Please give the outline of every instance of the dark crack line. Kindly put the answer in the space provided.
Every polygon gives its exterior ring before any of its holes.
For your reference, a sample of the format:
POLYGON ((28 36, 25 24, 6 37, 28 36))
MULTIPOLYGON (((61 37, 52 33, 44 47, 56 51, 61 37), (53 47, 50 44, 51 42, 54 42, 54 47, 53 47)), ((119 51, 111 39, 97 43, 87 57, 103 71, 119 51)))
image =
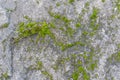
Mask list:
POLYGON ((13 62, 14 56, 14 43, 13 45, 14 38, 10 38, 10 45, 9 43, 10 47, 9 45, 10 49, 11 53, 10 51, 11 55, 11 66, 10 64, 11 68, 11 79, 13 77, 14 69, 14 65, 13 67, 14 61, 13 62))

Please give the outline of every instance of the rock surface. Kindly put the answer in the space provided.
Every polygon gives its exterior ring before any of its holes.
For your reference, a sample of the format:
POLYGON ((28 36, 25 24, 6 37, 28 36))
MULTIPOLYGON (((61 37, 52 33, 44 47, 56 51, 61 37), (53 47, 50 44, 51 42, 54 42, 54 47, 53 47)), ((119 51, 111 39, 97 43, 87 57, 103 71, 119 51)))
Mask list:
MULTIPOLYGON (((120 54, 119 56, 120 48, 120 0, 0 0, 0 80, 120 80, 120 54), (14 40, 20 35, 17 31, 19 28, 19 22, 23 22, 27 23, 28 22, 25 16, 33 20, 31 21, 40 22, 44 21, 49 22, 53 22, 57 26, 67 26, 62 22, 63 20, 66 24, 67 22, 66 16, 70 20, 72 20, 66 30, 67 31, 66 35, 56 28, 51 31, 55 34, 57 40, 66 43, 66 47, 69 47, 69 49, 62 51, 60 46, 56 46, 54 41, 48 36, 46 36, 43 43, 40 41, 36 44, 35 40, 37 35, 33 35, 28 37, 22 38, 19 42, 15 43, 14 40), (70 43, 81 40, 82 44, 74 46, 70 43), (70 36, 72 28, 75 32, 72 38, 70 36), (57 13, 53 18, 49 12, 57 13), (61 22, 60 22, 58 13, 63 17, 61 22), (80 28, 75 28, 81 26, 80 28)), ((64 46, 61 47, 64 48, 64 46)))

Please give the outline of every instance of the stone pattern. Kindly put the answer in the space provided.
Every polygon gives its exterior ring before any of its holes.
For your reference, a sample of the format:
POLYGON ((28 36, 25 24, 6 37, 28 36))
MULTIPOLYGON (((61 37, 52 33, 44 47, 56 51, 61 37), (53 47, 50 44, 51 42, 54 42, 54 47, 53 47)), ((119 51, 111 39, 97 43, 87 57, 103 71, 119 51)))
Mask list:
MULTIPOLYGON (((70 0, 0 0, 0 80, 68 80, 68 76, 70 80, 74 80, 69 76, 73 73, 70 67, 71 63, 70 62, 66 62, 66 63, 63 67, 63 65, 56 71, 52 68, 56 63, 59 59, 63 58, 70 53, 75 53, 75 51, 71 51, 62 52, 56 47, 55 47, 53 43, 45 43, 47 44, 40 43, 37 46, 34 42, 33 44, 31 38, 35 40, 35 35, 30 38, 26 38, 22 40, 17 44, 13 43, 14 39, 17 35, 16 29, 19 22, 26 21, 25 17, 23 16, 28 16, 34 20, 35 21, 39 21, 43 19, 50 21, 51 19, 50 15, 48 14, 48 10, 52 7, 52 11, 54 12, 58 12, 65 15, 70 19, 71 19, 75 20, 82 11, 82 10, 85 6, 85 2, 89 2, 89 10, 82 17, 84 18, 83 23, 88 25, 89 21, 88 17, 92 12, 93 7, 97 7, 100 10, 98 20, 101 23, 100 28, 95 36, 91 38, 92 43, 93 47, 101 50, 95 55, 99 56, 98 59, 98 64, 97 62, 98 67, 93 71, 89 72, 90 74, 90 80, 120 80, 120 62, 116 62, 112 64, 108 61, 108 58, 113 54, 117 54, 118 51, 119 53, 119 49, 118 45, 120 44, 120 17, 119 10, 117 7, 115 2, 119 1, 120 4, 120 0, 106 0, 103 2, 101 2, 105 0, 76 0, 71 4, 68 2, 70 0), (41 64, 42 61, 42 69, 36 69, 36 65, 37 66, 41 67, 35 63, 37 63, 41 64), (8 23, 8 27, 4 28, 2 24, 8 23), (58 6, 55 5, 59 2, 58 6)), ((78 40, 77 39, 80 34, 79 32, 78 34, 76 34, 75 40, 78 40)), ((58 36, 62 36, 59 33, 58 36)), ((70 25, 74 25, 74 23, 70 25)), ((46 38, 46 40, 48 39, 50 38, 46 38)))

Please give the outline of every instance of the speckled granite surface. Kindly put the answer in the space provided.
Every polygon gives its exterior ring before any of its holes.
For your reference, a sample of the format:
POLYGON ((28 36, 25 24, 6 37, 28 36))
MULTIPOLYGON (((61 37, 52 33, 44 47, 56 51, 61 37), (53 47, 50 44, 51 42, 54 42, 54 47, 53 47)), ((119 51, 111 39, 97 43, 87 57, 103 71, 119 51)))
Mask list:
POLYGON ((0 80, 120 80, 120 0, 0 0, 0 80), (14 43, 14 39, 17 37, 19 33, 17 31, 19 23, 22 22, 28 23, 24 16, 29 16, 32 21, 39 22, 45 21, 54 23, 58 28, 51 30, 55 35, 57 40, 67 43, 66 46, 70 48, 62 51, 60 46, 56 46, 53 40, 48 36, 44 39, 45 43, 40 42, 36 44, 35 41, 37 35, 33 35, 26 38, 21 39, 18 43, 14 43), (68 34, 71 29, 76 30, 72 38, 65 34, 59 30, 59 26, 64 26, 68 34), (71 21, 67 29, 66 26, 62 21, 67 21, 63 17, 61 21, 57 15, 58 14, 63 15, 59 17, 65 16, 71 21), (81 41, 85 45, 72 45, 72 42, 76 41, 81 41), (51 17, 49 11, 57 14, 54 17, 51 17), (99 26, 96 28, 94 27, 99 26))

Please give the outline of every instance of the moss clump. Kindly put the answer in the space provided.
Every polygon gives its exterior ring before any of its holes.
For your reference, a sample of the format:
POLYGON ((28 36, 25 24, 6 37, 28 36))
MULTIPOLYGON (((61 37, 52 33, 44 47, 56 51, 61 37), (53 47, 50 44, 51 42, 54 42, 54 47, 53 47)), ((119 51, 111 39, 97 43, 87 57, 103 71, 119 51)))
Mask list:
POLYGON ((48 72, 46 71, 42 71, 42 75, 43 74, 48 78, 51 80, 53 80, 53 79, 52 75, 48 72))
POLYGON ((68 24, 72 21, 70 20, 65 16, 58 13, 54 13, 50 11, 48 11, 49 15, 55 19, 56 21, 57 19, 67 24, 68 24))
POLYGON ((70 0, 68 1, 70 4, 74 2, 76 0, 70 0))
POLYGON ((120 0, 116 0, 116 3, 115 1, 117 9, 120 14, 120 0))
POLYGON ((98 15, 99 11, 99 9, 98 9, 94 7, 93 6, 93 11, 91 15, 90 16, 90 28, 93 30, 90 32, 90 36, 93 36, 99 28, 99 24, 97 22, 98 15))
POLYGON ((0 29, 7 28, 9 25, 9 23, 4 23, 6 24, 2 24, 0 27, 0 29))
POLYGON ((58 7, 61 5, 58 1, 56 4, 57 8, 58 7))
POLYGON ((71 57, 72 60, 70 61, 73 61, 72 64, 74 68, 74 70, 71 76, 73 80, 80 80, 78 79, 86 80, 90 80, 90 77, 89 72, 88 74, 85 68, 85 65, 87 65, 83 63, 82 60, 78 60, 79 58, 77 57, 82 57, 80 54, 80 56, 76 54, 72 54, 71 57), (79 76, 82 75, 81 77, 79 76), (82 65, 84 64, 84 66, 82 65), (77 58, 78 58, 78 59, 77 60, 77 58))
POLYGON ((53 28, 53 24, 49 23, 45 22, 47 21, 39 22, 37 22, 31 21, 27 23, 23 22, 19 23, 18 34, 19 32, 19 39, 22 39, 33 35, 37 34, 37 38, 36 41, 40 40, 39 39, 39 38, 43 38, 44 39, 47 35, 50 36, 54 36, 51 31, 50 29, 53 28))
POLYGON ((77 41, 75 42, 66 44, 62 44, 61 46, 61 50, 64 51, 69 48, 73 47, 74 46, 84 46, 84 44, 79 41, 77 41))
POLYGON ((105 0, 100 0, 103 2, 105 2, 105 0))
POLYGON ((118 53, 112 54, 110 58, 108 58, 108 61, 113 62, 117 62, 115 63, 120 62, 120 52, 116 52, 118 53))
POLYGON ((36 68, 37 70, 41 70, 43 67, 43 63, 40 61, 39 60, 36 64, 36 68))
POLYGON ((85 5, 86 8, 89 7, 90 3, 88 2, 86 2, 85 5))
POLYGON ((98 9, 94 7, 93 10, 92 15, 91 13, 90 19, 95 21, 97 18, 99 10, 98 9))
POLYGON ((3 73, 2 74, 0 77, 0 80, 8 80, 9 78, 9 76, 7 72, 3 73))
POLYGON ((82 26, 81 25, 80 23, 76 23, 76 27, 78 28, 82 26))

